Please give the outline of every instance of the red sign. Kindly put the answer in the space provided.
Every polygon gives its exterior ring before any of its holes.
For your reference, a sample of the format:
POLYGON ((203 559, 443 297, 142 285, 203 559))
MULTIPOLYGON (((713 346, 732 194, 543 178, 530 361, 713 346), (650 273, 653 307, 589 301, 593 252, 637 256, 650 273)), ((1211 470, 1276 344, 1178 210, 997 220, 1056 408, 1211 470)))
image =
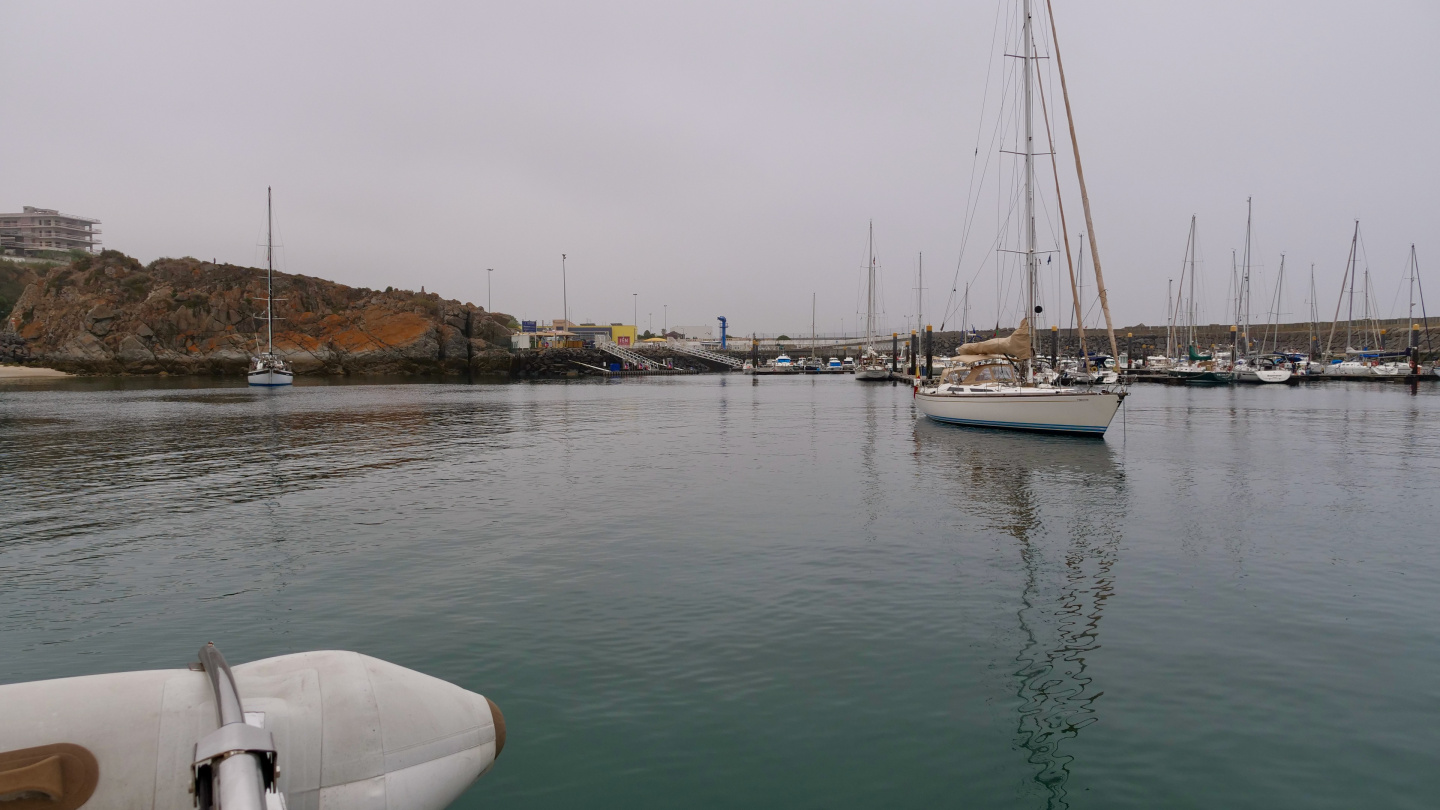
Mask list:
POLYGON ((627 347, 631 345, 631 338, 628 336, 619 336, 616 341, 619 346, 623 347, 627 347))

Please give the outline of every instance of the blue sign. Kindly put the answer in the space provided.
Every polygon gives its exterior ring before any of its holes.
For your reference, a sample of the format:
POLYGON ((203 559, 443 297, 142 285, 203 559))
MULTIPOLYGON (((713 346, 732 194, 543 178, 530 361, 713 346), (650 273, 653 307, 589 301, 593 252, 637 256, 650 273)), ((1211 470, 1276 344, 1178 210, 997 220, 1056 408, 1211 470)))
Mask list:
POLYGON ((521 321, 521 331, 525 333, 533 333, 537 331, 537 322, 532 320, 521 321))

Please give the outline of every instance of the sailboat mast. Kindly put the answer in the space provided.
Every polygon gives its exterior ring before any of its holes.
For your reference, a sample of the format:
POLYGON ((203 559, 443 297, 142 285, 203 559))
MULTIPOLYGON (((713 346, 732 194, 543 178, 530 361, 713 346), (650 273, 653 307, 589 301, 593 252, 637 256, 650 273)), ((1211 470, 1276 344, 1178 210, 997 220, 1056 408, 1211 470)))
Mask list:
MULTIPOLYGON (((962 333, 969 329, 968 324, 968 312, 969 282, 966 282, 963 304, 962 317, 962 333)), ((968 332, 965 341, 969 342, 968 332)))
POLYGON ((1352 238, 1352 246, 1347 274, 1349 278, 1349 300, 1347 318, 1346 351, 1347 355, 1353 344, 1353 312, 1356 257, 1358 241, 1358 221, 1357 219, 1354 236, 1352 238))
POLYGON ((1316 359, 1313 355, 1316 338, 1316 332, 1318 317, 1318 304, 1316 300, 1316 289, 1314 275, 1314 263, 1312 262, 1310 270, 1310 319, 1307 349, 1312 361, 1316 359))
MULTIPOLYGON (((1034 208, 1033 91, 1032 85, 1033 79, 1032 27, 1031 0, 1023 0, 1023 44, 1024 119, 1025 133, 1024 156, 1025 192, 1025 246, 1027 297, 1026 318, 1033 319, 1035 311, 1035 297, 1038 267, 1036 261, 1036 232, 1034 208)), ((1033 380, 1033 360, 1027 360, 1026 371, 1027 380, 1033 380)), ((1031 353, 1033 358, 1036 330, 1030 329, 1031 353)))
POLYGON ((862 350, 862 359, 865 352, 869 351, 873 343, 874 325, 876 265, 873 243, 873 220, 869 226, 869 252, 868 271, 865 346, 862 350))
POLYGON ((1188 345, 1193 346, 1196 341, 1195 332, 1196 324, 1195 291, 1196 260, 1195 262, 1197 220, 1196 215, 1192 214, 1190 242, 1190 286, 1188 308, 1188 345))
POLYGON ((1250 299, 1251 279, 1251 236, 1252 210, 1252 198, 1247 197, 1247 227, 1244 251, 1244 260, 1242 280, 1242 301, 1244 354, 1247 358, 1250 354, 1250 337, 1249 333, 1251 303, 1250 299))
POLYGON ((1081 360, 1082 369, 1089 372, 1089 360, 1083 335, 1083 318, 1084 312, 1083 289, 1084 234, 1082 231, 1077 257, 1076 272, 1077 280, 1075 293, 1076 297, 1076 303, 1075 307, 1078 351, 1078 356, 1081 360))
POLYGON ((267 187, 267 338, 267 353, 273 354, 273 218, 272 191, 271 187, 267 187))
POLYGON ((1415 245, 1412 243, 1411 249, 1410 262, 1411 273, 1409 281, 1409 303, 1406 327, 1407 333, 1414 321, 1415 295, 1414 295, 1416 259, 1415 252, 1415 245))
POLYGON ((1175 357, 1175 325, 1174 321, 1175 317, 1174 313, 1178 310, 1178 306, 1175 301, 1173 293, 1174 279, 1167 279, 1167 309, 1170 310, 1167 327, 1167 338, 1166 357, 1175 357))

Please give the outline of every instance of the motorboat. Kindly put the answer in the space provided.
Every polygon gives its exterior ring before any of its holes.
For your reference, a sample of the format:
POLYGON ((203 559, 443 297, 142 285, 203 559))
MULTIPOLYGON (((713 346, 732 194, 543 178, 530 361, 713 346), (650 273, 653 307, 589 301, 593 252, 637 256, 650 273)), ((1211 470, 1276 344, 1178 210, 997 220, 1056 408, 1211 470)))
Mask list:
POLYGON ((1174 366, 1166 371, 1167 377, 1187 384, 1208 385, 1225 385, 1234 382, 1234 374, 1231 370, 1218 366, 1212 362, 1205 362, 1200 364, 1185 363, 1174 366))
POLYGON ((1288 365, 1288 360, 1282 355, 1254 358, 1241 358, 1235 365, 1233 369, 1234 381, 1241 383, 1264 384, 1275 384, 1289 382, 1294 372, 1288 365))
POLYGON ((1335 377, 1358 378, 1362 379, 1375 377, 1374 367, 1362 360, 1338 360, 1322 367, 1324 376, 1335 377))

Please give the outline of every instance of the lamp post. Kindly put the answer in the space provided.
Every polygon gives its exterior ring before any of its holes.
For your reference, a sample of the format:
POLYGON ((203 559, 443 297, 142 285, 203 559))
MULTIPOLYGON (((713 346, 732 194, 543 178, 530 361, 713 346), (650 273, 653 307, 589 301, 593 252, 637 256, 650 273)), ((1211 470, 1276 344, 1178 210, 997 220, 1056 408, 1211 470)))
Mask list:
POLYGON ((633 307, 632 320, 638 331, 638 293, 632 293, 632 303, 633 307))
POLYGON ((487 268, 487 308, 486 306, 487 313, 493 312, 491 290, 491 276, 494 272, 493 268, 487 268))
POLYGON ((565 323, 565 327, 567 330, 569 325, 568 312, 568 286, 566 274, 566 254, 562 254, 562 299, 563 319, 565 323))

